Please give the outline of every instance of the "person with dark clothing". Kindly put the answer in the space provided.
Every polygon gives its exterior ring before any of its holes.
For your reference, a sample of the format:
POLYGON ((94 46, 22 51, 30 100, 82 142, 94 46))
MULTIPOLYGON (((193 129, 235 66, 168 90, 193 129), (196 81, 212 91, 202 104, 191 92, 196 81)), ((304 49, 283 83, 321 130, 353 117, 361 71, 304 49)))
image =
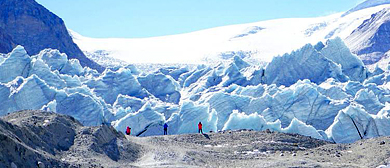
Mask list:
POLYGON ((203 134, 202 128, 202 124, 203 123, 199 122, 198 127, 198 133, 202 133, 203 134))
POLYGON ((131 134, 131 128, 128 126, 126 130, 126 134, 129 135, 131 134))
POLYGON ((168 125, 166 122, 164 125, 164 135, 167 135, 167 131, 168 125))

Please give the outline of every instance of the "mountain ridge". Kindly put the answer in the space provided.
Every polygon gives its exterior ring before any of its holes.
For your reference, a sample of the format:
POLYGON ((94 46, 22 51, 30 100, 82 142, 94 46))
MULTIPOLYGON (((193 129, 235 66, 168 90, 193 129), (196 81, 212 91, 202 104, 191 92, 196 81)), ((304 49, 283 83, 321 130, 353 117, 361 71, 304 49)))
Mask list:
POLYGON ((351 35, 346 38, 346 42, 350 44, 349 46, 352 52, 357 54, 367 64, 373 64, 379 61, 384 57, 385 53, 390 50, 390 40, 389 42, 390 35, 389 31, 390 27, 390 8, 385 8, 378 12, 373 14, 370 18, 366 20, 357 28, 351 33, 351 35))
POLYGON ((75 58, 79 60, 82 66, 87 66, 101 72, 104 68, 96 63, 87 58, 70 36, 62 19, 38 3, 34 0, 4 0, 0 2, 0 36, 1 38, 0 53, 8 53, 17 45, 23 45, 28 53, 32 55, 38 54, 42 50, 48 48, 57 49, 64 53, 66 53, 70 59, 75 58))
POLYGON ((367 0, 359 4, 353 8, 343 14, 343 16, 345 16, 349 14, 350 13, 360 10, 368 8, 377 6, 386 4, 390 4, 390 0, 367 0))

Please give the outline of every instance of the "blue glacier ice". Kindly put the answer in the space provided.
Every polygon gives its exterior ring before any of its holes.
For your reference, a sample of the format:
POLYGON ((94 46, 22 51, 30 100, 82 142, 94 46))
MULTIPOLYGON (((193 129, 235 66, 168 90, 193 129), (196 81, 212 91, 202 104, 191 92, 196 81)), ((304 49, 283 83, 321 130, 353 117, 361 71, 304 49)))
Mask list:
POLYGON ((330 40, 327 41, 326 45, 320 52, 322 55, 335 63, 340 65, 343 73, 344 74, 350 78, 350 80, 356 81, 360 81, 361 82, 367 78, 368 74, 368 72, 363 63, 356 55, 352 54, 348 47, 347 47, 341 39, 341 38, 337 37, 337 38, 330 40))
POLYGON ((291 121, 291 122, 289 126, 283 129, 282 128, 282 132, 290 133, 294 133, 303 135, 313 137, 311 138, 323 139, 322 135, 312 126, 308 125, 301 121, 295 118, 291 121))
POLYGON ((384 106, 379 100, 372 90, 365 89, 361 89, 356 95, 354 101, 362 105, 367 112, 371 114, 377 114, 384 106))
POLYGON ((61 79, 60 75, 55 73, 51 71, 47 64, 45 64, 42 60, 38 59, 39 60, 33 60, 32 63, 30 72, 29 70, 29 75, 30 75, 34 74, 38 76, 43 80, 50 86, 60 89, 62 89, 66 87, 67 85, 65 81, 61 79))
POLYGON ((333 78, 343 82, 348 80, 347 76, 342 73, 342 69, 341 65, 337 64, 332 61, 328 59, 319 52, 311 45, 307 44, 302 48, 289 54, 286 54, 282 56, 274 57, 272 61, 268 64, 265 70, 265 83, 269 85, 270 84, 274 84, 281 85, 290 86, 299 80, 308 79, 313 82, 319 84, 323 82, 329 78, 333 78))
POLYGON ((96 94, 104 99, 106 103, 113 104, 116 100, 119 94, 124 95, 132 96, 136 97, 141 98, 147 97, 148 93, 141 85, 137 79, 132 75, 131 70, 122 68, 117 71, 105 70, 101 76, 95 79, 88 80, 85 84, 89 87, 93 89, 96 94))
POLYGON ((250 129, 254 130, 261 131, 268 129, 274 131, 284 132, 287 133, 294 133, 303 135, 308 136, 319 139, 324 139, 321 135, 313 126, 307 125, 301 121, 295 118, 292 120, 288 127, 284 128, 281 127, 281 123, 278 119, 274 122, 267 122, 264 117, 256 113, 253 113, 249 115, 247 115, 244 113, 239 113, 238 111, 234 111, 230 116, 228 120, 222 130, 229 130, 246 129, 250 129))
POLYGON ((326 131, 330 139, 337 143, 351 143, 362 138, 373 136, 375 134, 375 130, 372 128, 375 123, 371 115, 364 111, 362 107, 358 105, 351 105, 345 109, 339 112, 339 113, 336 117, 334 122, 326 131))
POLYGON ((138 112, 134 113, 128 113, 127 115, 120 119, 112 123, 115 128, 119 131, 124 131, 127 127, 128 126, 130 127, 133 135, 137 135, 140 134, 153 124, 159 123, 163 123, 165 120, 165 118, 163 114, 159 113, 153 109, 150 103, 146 103, 138 112))
POLYGON ((149 74, 146 76, 140 76, 137 78, 142 87, 145 88, 148 92, 152 94, 159 99, 165 102, 178 104, 181 96, 179 92, 181 88, 178 82, 175 81, 172 77, 165 75, 161 73, 152 73, 154 74, 149 74))
POLYGON ((85 72, 84 71, 84 70, 77 59, 73 59, 69 60, 67 55, 63 53, 61 53, 57 50, 49 49, 44 49, 46 50, 42 50, 39 54, 35 56, 38 59, 42 60, 49 66, 51 70, 58 70, 60 73, 64 74, 75 75, 80 75, 85 72))
POLYGON ((197 133, 198 131, 198 126, 197 126, 199 122, 202 122, 203 126, 203 131, 205 132, 209 132, 211 131, 216 132, 217 130, 217 115, 215 110, 210 110, 210 107, 207 105, 198 105, 192 102, 185 101, 187 102, 183 102, 183 104, 180 109, 181 110, 177 113, 173 113, 172 117, 167 120, 168 125, 170 125, 170 132, 175 134, 192 133, 197 133))
POLYGON ((166 66, 152 72, 138 70, 134 65, 113 67, 101 73, 87 67, 82 68, 78 60, 69 60, 67 55, 51 49, 46 49, 35 55, 29 56, 22 46, 18 46, 11 53, 0 55, 0 115, 26 109, 41 109, 73 116, 85 125, 111 124, 119 131, 123 131, 128 126, 132 127, 132 135, 139 136, 162 135, 162 127, 165 122, 169 125, 168 134, 197 133, 197 122, 203 122, 204 132, 241 129, 263 130, 268 129, 275 131, 300 134, 339 143, 349 143, 360 139, 381 136, 390 136, 390 70, 377 68, 369 72, 358 57, 350 52, 339 37, 313 46, 309 44, 291 53, 276 57, 266 65, 251 64, 236 56, 230 61, 212 65, 184 66, 166 66))
POLYGON ((253 113, 248 115, 243 112, 241 113, 236 110, 230 114, 229 118, 222 129, 223 130, 231 130, 246 129, 250 129, 254 130, 261 131, 268 129, 276 131, 280 131, 282 130, 280 121, 278 120, 274 122, 267 122, 264 117, 260 115, 257 113, 253 113))
POLYGON ((190 71, 188 67, 186 66, 184 67, 173 67, 161 68, 157 71, 165 75, 169 75, 170 76, 177 81, 178 81, 181 75, 186 73, 190 71))
POLYGON ((19 76, 26 77, 28 76, 28 73, 31 67, 31 58, 27 53, 25 49, 21 46, 17 46, 9 55, 0 65, 0 81, 1 83, 5 83, 9 82, 13 80, 17 77, 19 76))

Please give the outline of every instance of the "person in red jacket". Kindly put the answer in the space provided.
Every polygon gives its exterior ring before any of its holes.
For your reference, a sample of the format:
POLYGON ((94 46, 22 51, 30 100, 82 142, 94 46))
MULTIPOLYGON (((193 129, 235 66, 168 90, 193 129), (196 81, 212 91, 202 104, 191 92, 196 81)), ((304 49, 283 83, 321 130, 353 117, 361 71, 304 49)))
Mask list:
POLYGON ((202 133, 203 134, 202 128, 202 124, 203 123, 199 122, 198 127, 198 133, 202 133))
POLYGON ((131 129, 128 125, 126 131, 127 136, 128 135, 132 134, 131 133, 131 129))

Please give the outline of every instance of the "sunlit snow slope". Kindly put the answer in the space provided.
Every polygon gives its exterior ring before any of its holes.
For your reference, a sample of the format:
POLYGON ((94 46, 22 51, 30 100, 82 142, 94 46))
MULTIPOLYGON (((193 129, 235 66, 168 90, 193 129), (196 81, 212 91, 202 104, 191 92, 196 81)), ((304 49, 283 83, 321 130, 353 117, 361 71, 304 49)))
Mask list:
MULTIPOLYGON (((275 56, 290 52, 308 43, 315 43, 338 36, 345 39, 367 19, 370 19, 371 15, 381 10, 390 6, 387 4, 355 11, 344 16, 343 13, 334 14, 329 16, 314 18, 295 18, 271 20, 254 23, 221 27, 215 28, 184 34, 147 38, 94 38, 84 37, 72 31, 70 31, 75 41, 82 50, 92 53, 103 50, 109 56, 126 61, 130 63, 200 63, 206 61, 216 61, 220 59, 229 59, 236 55, 243 57, 250 56, 259 60, 269 62, 275 56)), ((348 47, 350 44, 346 41, 348 47)))

